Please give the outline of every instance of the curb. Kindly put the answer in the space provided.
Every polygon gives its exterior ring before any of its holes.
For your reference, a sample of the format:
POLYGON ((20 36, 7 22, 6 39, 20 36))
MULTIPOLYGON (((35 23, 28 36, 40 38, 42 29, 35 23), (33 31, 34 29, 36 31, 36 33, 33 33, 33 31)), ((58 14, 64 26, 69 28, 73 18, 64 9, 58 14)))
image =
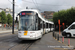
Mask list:
MULTIPOLYGON (((6 31, 0 31, 0 35, 1 33, 12 32, 12 30, 8 30, 6 31)), ((17 31, 19 30, 15 30, 13 31, 17 31)))

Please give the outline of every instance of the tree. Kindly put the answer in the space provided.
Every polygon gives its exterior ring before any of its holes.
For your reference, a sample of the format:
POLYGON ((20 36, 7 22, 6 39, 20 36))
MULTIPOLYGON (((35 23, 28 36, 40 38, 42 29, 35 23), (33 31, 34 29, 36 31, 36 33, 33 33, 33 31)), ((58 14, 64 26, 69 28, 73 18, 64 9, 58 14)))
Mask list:
POLYGON ((5 24, 7 22, 7 18, 5 12, 3 10, 1 13, 1 20, 2 24, 5 24))
POLYGON ((53 21, 53 19, 48 19, 51 21, 53 21))
POLYGON ((58 12, 55 12, 53 15, 53 20, 56 26, 58 23, 58 19, 60 19, 60 23, 62 26, 62 23, 66 23, 64 24, 69 25, 74 22, 75 22, 75 8, 73 7, 71 8, 66 10, 62 10, 58 12))
POLYGON ((0 23, 1 21, 1 12, 0 14, 0 23))
POLYGON ((7 14, 7 23, 10 24, 12 23, 12 16, 9 14, 7 14))

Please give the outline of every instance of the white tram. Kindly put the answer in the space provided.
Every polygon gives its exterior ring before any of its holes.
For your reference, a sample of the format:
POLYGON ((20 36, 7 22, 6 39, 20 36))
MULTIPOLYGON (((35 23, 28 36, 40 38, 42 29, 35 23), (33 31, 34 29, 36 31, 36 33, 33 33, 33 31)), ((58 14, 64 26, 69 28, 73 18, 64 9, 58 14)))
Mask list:
POLYGON ((20 11, 18 15, 19 17, 19 23, 18 34, 18 38, 22 40, 33 40, 41 38, 43 34, 49 31, 51 31, 51 25, 55 24, 54 23, 50 21, 47 21, 44 19, 39 11, 34 9, 28 9, 20 11), (48 31, 45 30, 47 29, 48 31), (47 28, 45 27, 47 26, 47 28), (47 25, 46 24, 47 22, 47 25))

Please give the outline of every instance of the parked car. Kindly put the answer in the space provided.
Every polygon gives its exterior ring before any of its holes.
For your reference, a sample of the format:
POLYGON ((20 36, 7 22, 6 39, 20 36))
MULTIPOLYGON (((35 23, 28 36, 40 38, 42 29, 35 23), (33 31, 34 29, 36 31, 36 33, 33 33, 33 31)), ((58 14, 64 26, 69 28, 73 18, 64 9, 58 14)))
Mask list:
POLYGON ((74 21, 71 25, 64 30, 63 29, 62 35, 68 37, 75 37, 75 23, 74 21))

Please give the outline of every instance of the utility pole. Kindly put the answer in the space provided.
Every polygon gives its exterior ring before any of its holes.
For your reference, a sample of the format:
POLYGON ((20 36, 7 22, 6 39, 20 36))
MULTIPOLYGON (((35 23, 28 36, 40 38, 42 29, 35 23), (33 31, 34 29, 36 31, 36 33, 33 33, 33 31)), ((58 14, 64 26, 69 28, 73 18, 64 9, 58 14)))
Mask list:
POLYGON ((13 21, 12 30, 12 34, 14 34, 14 3, 15 5, 14 0, 13 1, 13 21))

